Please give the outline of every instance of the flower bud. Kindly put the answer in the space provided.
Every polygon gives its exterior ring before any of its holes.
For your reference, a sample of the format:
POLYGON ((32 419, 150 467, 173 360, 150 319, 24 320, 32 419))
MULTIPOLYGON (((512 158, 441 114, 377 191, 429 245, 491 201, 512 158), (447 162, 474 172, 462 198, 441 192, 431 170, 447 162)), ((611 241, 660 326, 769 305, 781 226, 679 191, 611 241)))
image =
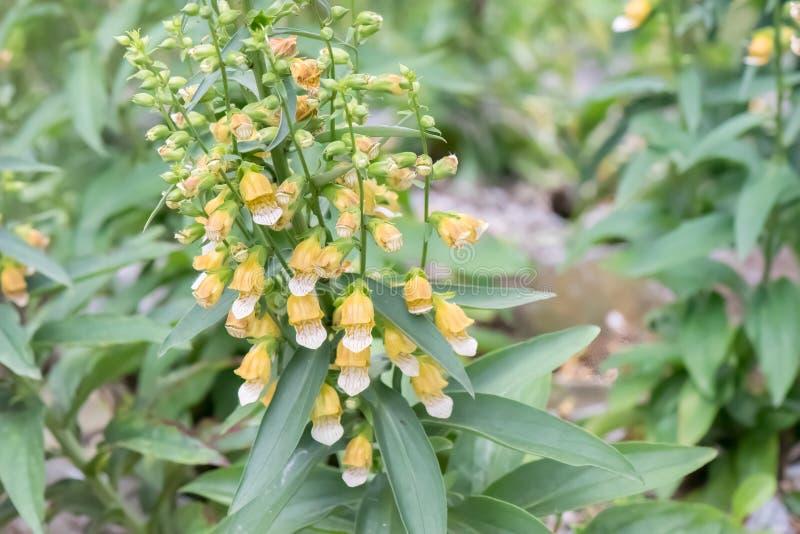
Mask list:
POLYGON ((425 129, 433 128, 435 125, 435 120, 432 116, 428 115, 423 115, 420 120, 420 125, 425 129))
POLYGON ((424 154, 419 156, 416 160, 415 165, 417 173, 422 176, 426 176, 430 175, 433 169, 432 164, 432 160, 430 156, 424 154))
POLYGON ((336 5, 331 7, 331 14, 333 21, 338 21, 347 14, 350 10, 342 6, 336 5))
POLYGON ((158 125, 154 126, 147 131, 145 138, 149 141, 154 141, 162 139, 166 137, 170 134, 171 130, 167 126, 163 124, 158 125))
POLYGON ((178 44, 175 38, 173 37, 167 37, 159 43, 158 47, 162 49, 171 49, 176 48, 178 44))
POLYGON ((205 229, 203 225, 199 223, 194 223, 189 226, 175 233, 174 238, 180 243, 186 245, 195 241, 204 235, 205 229))
POLYGON ((145 93, 138 93, 133 96, 132 101, 134 104, 145 107, 153 107, 155 104, 155 98, 151 94, 145 93))
POLYGON ((454 155, 449 155, 437 161, 433 166, 432 172, 434 180, 442 179, 456 174, 458 167, 458 158, 454 155))
POLYGON ((368 167, 370 163, 369 157, 364 153, 358 150, 352 155, 352 162, 355 168, 359 169, 363 169, 368 167))
POLYGON ((298 129, 295 133, 294 139, 295 143, 302 148, 308 148, 314 145, 314 137, 311 133, 306 130, 302 129, 298 129))
POLYGON ((205 19, 209 19, 211 18, 213 14, 213 10, 208 6, 205 5, 200 7, 199 12, 198 11, 199 16, 205 19))
POLYGON ((297 48, 296 44, 297 40, 296 36, 293 35, 285 38, 275 37, 270 39, 269 44, 273 54, 277 58, 290 58, 295 56, 297 52, 297 48))
POLYGON ((379 76, 372 77, 367 85, 367 89, 371 91, 382 92, 386 92, 397 95, 402 94, 404 90, 402 85, 405 80, 401 76, 394 74, 388 74, 379 76))
POLYGON ((372 11, 363 11, 357 14, 354 24, 357 25, 378 25, 382 24, 383 20, 382 16, 372 11))
POLYGON ((327 160, 331 160, 338 156, 348 153, 348 149, 344 142, 340 140, 336 140, 331 142, 327 145, 323 151, 323 157, 327 160))
POLYGON ((164 143, 168 145, 177 148, 182 148, 187 146, 191 139, 190 135, 184 131, 178 131, 170 135, 164 143))
POLYGON ((212 56, 216 54, 216 50, 214 46, 210 44, 200 44, 189 49, 188 53, 191 58, 197 60, 201 60, 212 56))
POLYGON ((181 161, 185 157, 186 153, 185 149, 181 148, 174 148, 166 144, 165 144, 158 148, 157 152, 164 162, 174 162, 181 161))
POLYGON ((246 66, 248 63, 247 57, 242 53, 238 51, 231 51, 226 54, 224 59, 226 65, 236 67, 246 66))
POLYGON ((220 24, 226 25, 235 22, 241 12, 239 10, 229 9, 227 11, 221 12, 218 19, 220 24))
POLYGON ((189 16, 195 16, 199 14, 200 8, 198 4, 194 2, 188 2, 180 11, 189 16))

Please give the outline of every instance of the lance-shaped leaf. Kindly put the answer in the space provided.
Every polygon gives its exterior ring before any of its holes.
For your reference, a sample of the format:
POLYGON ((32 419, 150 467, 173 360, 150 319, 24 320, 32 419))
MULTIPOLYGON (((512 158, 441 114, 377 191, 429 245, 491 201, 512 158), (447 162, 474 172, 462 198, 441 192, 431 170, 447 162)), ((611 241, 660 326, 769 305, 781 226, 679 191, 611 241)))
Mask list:
POLYGON ((62 320, 45 323, 35 332, 34 341, 38 343, 83 346, 104 346, 120 344, 144 342, 160 343, 168 333, 168 329, 151 318, 139 316, 122 316, 103 314, 95 315, 75 315, 62 320))
POLYGON ((62 267, 43 252, 29 244, 15 234, 3 228, 0 228, 0 254, 8 256, 22 263, 35 269, 51 279, 64 285, 71 285, 72 281, 66 271, 62 267))
POLYGON ((0 429, 2 429, 3 441, 0 451, 0 481, 18 514, 35 534, 43 534, 45 478, 44 427, 42 406, 36 400, 23 404, 4 407, 0 412, 0 429))
POLYGON ((473 393, 473 387, 463 365, 453 352, 451 347, 431 321, 425 317, 409 314, 402 293, 402 287, 394 286, 388 286, 372 280, 368 280, 372 299, 375 309, 395 325, 419 347, 424 352, 432 357, 469 393, 473 393))
POLYGON ((502 285, 491 285, 463 284, 443 282, 432 283, 433 290, 440 293, 454 293, 452 301, 461 306, 482 309, 505 309, 520 306, 534 302, 555 297, 555 293, 534 290, 526 287, 506 287, 502 285))
POLYGON ((355 534, 407 534, 403 525, 393 498, 392 491, 385 473, 380 473, 369 483, 366 493, 357 512, 355 528, 355 534))
POLYGON ((607 443, 579 427, 541 410, 522 403, 494 395, 478 394, 472 399, 464 393, 452 393, 454 410, 448 420, 429 417, 419 404, 416 411, 421 420, 427 424, 453 427, 478 434, 508 447, 575 466, 593 466, 626 476, 635 480, 638 476, 629 461, 619 452, 607 443))
POLYGON ((453 534, 475 533, 510 534, 548 534, 552 532, 534 516, 516 505, 487 496, 470 496, 459 505, 449 510, 448 519, 448 533, 453 534))
POLYGON ((308 432, 302 438, 297 447, 283 464, 279 465, 272 471, 266 474, 255 497, 220 523, 215 529, 215 533, 265 532, 270 527, 290 500, 297 492, 312 469, 316 465, 335 450, 313 440, 308 432))
POLYGON ((39 380, 41 376, 40 369, 36 366, 33 353, 28 344, 27 336, 20 323, 19 314, 8 304, 0 304, 0 364, 6 367, 16 374, 39 380))
POLYGON ((487 489, 486 494, 518 505, 539 516, 571 510, 598 503, 636 494, 673 483, 711 461, 717 454, 713 449, 666 444, 627 442, 616 444, 615 448, 627 458, 643 481, 634 480, 616 473, 594 467, 576 467, 545 459, 525 464, 497 481, 487 489))
POLYGON ((445 488, 437 459, 423 429, 414 413, 400 394, 381 383, 375 383, 364 394, 372 409, 373 426, 398 511, 407 531, 417 534, 440 534, 446 531, 446 501, 445 488))
POLYGON ((190 341, 197 335, 226 317, 231 306, 237 297, 237 292, 230 290, 225 290, 216 304, 208 308, 203 308, 195 303, 178 322, 160 346, 158 352, 159 357, 164 355, 169 349, 190 341))
POLYGON ((257 436, 250 453, 242 479, 232 502, 231 512, 235 512, 264 492, 265 486, 284 468, 300 440, 307 423, 310 413, 327 371, 330 360, 330 345, 326 342, 317 350, 301 348, 294 355, 281 376, 273 399, 261 422, 257 436))
POLYGON ((738 526, 720 510, 705 504, 667 501, 665 502, 645 502, 611 507, 598 514, 582 532, 586 534, 642 534, 672 534, 676 533, 709 534, 744 534, 748 531, 738 526))

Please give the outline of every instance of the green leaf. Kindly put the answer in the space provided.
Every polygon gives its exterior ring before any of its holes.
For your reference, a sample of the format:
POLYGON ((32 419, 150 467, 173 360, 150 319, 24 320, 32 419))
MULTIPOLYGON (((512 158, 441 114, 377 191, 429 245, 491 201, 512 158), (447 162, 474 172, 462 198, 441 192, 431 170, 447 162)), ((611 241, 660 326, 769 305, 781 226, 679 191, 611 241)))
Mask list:
POLYGON ((0 413, 0 429, 2 429, 3 441, 0 451, 0 482, 19 515, 36 534, 43 534, 45 481, 44 422, 42 406, 36 401, 31 400, 24 405, 16 405, 5 407, 0 413))
POLYGON ((221 504, 227 506, 231 503, 240 479, 244 471, 244 465, 236 465, 232 466, 224 467, 204 472, 193 480, 179 489, 179 492, 196 495, 221 504))
POLYGON ((587 527, 583 530, 583 534, 671 534, 680 533, 703 534, 743 534, 747 531, 735 525, 722 511, 702 503, 666 502, 645 502, 612 507, 605 510, 595 517, 587 527))
POLYGON ((717 292, 698 295, 688 303, 679 334, 678 341, 684 363, 692 379, 699 391, 710 398, 714 398, 715 393, 716 373, 726 356, 732 335, 728 322, 724 298, 717 292))
POLYGON ((0 363, 17 375, 31 378, 37 380, 41 379, 41 373, 35 362, 34 355, 28 344, 27 336, 20 323, 20 316, 10 304, 0 304, 0 363))
POLYGON ((160 323, 143 316, 121 316, 101 314, 94 315, 74 315, 62 320, 45 323, 36 332, 33 338, 34 342, 49 344, 92 346, 106 346, 110 345, 145 342, 159 343, 168 335, 168 329, 160 323))
POLYGON ((26 265, 34 268, 53 280, 68 286, 72 283, 70 277, 64 269, 40 250, 30 245, 15 234, 3 228, 0 228, 0 253, 8 256, 26 265))
MULTIPOLYGON (((515 391, 530 384, 538 378, 549 374, 587 346, 596 338, 601 330, 596 326, 580 326, 538 336, 528 340, 493 351, 477 359, 465 369, 477 392, 506 396, 515 391)), ((451 385, 451 390, 459 389, 451 385)))
POLYGON ((379 473, 370 481, 365 495, 358 509, 355 527, 355 534, 407 534, 404 528, 392 495, 392 491, 385 473, 379 473))
POLYGON ((373 383, 372 387, 365 392, 364 396, 372 408, 373 426, 399 514, 407 531, 417 534, 440 534, 445 532, 447 514, 445 488, 438 462, 425 433, 414 413, 400 394, 380 383, 373 383))
POLYGON ((326 516, 336 507, 353 505, 359 502, 364 494, 364 487, 350 488, 342 482, 340 471, 330 468, 319 467, 314 469, 285 506, 278 514, 273 523, 267 528, 259 531, 267 533, 282 534, 292 532, 296 532, 306 526, 312 524, 326 516))
POLYGON ((333 451, 330 447, 325 446, 313 440, 308 432, 302 438, 298 446, 284 463, 276 466, 275 470, 268 473, 262 482, 261 491, 256 493, 254 498, 237 511, 229 516, 214 529, 215 533, 263 532, 270 527, 290 500, 297 492, 303 482, 315 466, 333 451))
POLYGON ((463 365, 453 352, 451 347, 431 321, 425 317, 409 314, 402 293, 402 287, 387 286, 368 278, 367 282, 370 288, 375 309, 395 325, 418 346, 421 350, 435 359, 450 375, 454 379, 463 386, 466 391, 473 394, 473 387, 463 365))
POLYGON ((796 183, 796 178, 791 170, 785 165, 777 167, 770 165, 763 176, 751 176, 747 184, 742 188, 737 201, 735 216, 735 239, 737 254, 740 259, 744 259, 755 247, 769 215, 776 203, 787 189, 796 183))
POLYGON ((185 109, 188 112, 193 110, 194 108, 213 85, 217 81, 221 78, 221 70, 214 70, 214 71, 206 74, 200 73, 188 81, 185 87, 197 84, 197 88, 192 96, 191 100, 186 104, 185 109))
POLYGON ((720 213, 716 213, 686 221, 670 232, 655 239, 643 240, 634 244, 626 250, 614 255, 605 262, 607 266, 628 276, 635 277, 650 276, 683 263, 689 260, 704 256, 712 250, 726 246, 731 240, 732 234, 730 217, 720 213))
MULTIPOLYGON (((353 130, 355 134, 373 137, 380 137, 387 138, 391 137, 410 138, 414 138, 419 137, 420 133, 419 129, 400 126, 382 126, 360 125, 354 125, 353 130)), ((334 139, 338 139, 343 135, 350 131, 346 128, 337 129, 332 132, 326 132, 320 135, 317 139, 321 142, 328 142, 334 139)), ((447 141, 439 135, 426 130, 425 134, 427 138, 445 142, 447 141)))
POLYGON ((734 493, 732 498, 731 511, 735 521, 740 522, 747 516, 761 507, 774 496, 777 490, 777 482, 774 474, 768 473, 756 473, 745 478, 739 485, 734 493))
POLYGON ((691 380, 687 380, 681 391, 678 407, 678 442, 687 445, 692 445, 696 443, 706 434, 713 423, 719 409, 717 403, 703 395, 697 388, 691 380))
POLYGON ((781 405, 794 382, 800 368, 800 330, 797 325, 800 320, 800 289, 787 279, 781 279, 759 287, 753 295, 745 320, 745 331, 752 342, 774 406, 781 405))
POLYGON ((733 141, 741 135, 765 122, 763 116, 744 113, 729 119, 701 137, 699 141, 693 145, 686 156, 676 158, 679 172, 684 172, 713 153, 722 146, 733 141))
POLYGON ((302 348, 295 353, 282 375, 272 401, 261 422, 256 439, 251 449, 244 473, 231 506, 231 512, 236 512, 263 492, 265 487, 276 473, 281 472, 301 438, 314 402, 326 375, 330 359, 330 345, 326 342, 317 350, 302 348))
POLYGON ((463 503, 449 510, 448 517, 448 534, 482 534, 486 533, 499 534, 548 534, 552 532, 534 516, 516 505, 487 496, 472 496, 465 499, 463 503))
POLYGON ((678 94, 679 100, 679 105, 684 122, 691 133, 696 132, 702 117, 702 100, 703 88, 700 70, 695 66, 688 66, 680 73, 678 94))
POLYGON ((39 162, 34 160, 22 158, 15 156, 7 155, 5 156, 0 156, 0 171, 8 171, 18 173, 36 173, 41 172, 50 173, 60 171, 60 168, 56 166, 39 162))
POLYGON ((626 166, 620 178, 615 197, 615 202, 617 206, 624 206, 644 192, 653 182, 653 174, 651 171, 652 167, 661 159, 662 155, 650 150, 645 150, 634 155, 626 166))
POLYGON ((589 102, 637 96, 649 94, 656 94, 669 92, 669 87, 666 81, 660 78, 640 76, 642 77, 628 77, 621 79, 608 81, 593 89, 587 98, 589 102))
POLYGON ((711 461, 716 455, 716 451, 710 448, 690 447, 667 444, 627 442, 613 446, 627 458, 634 467, 637 474, 642 477, 643 483, 606 470, 593 467, 575 467, 562 464, 552 460, 539 460, 523 465, 490 486, 486 494, 515 504, 538 516, 553 514, 623 497, 637 494, 675 482, 711 461))
POLYGON ((168 425, 160 422, 136 416, 122 416, 116 418, 106 427, 105 434, 106 441, 113 446, 125 448, 139 453, 146 457, 164 460, 180 464, 193 465, 227 465, 227 460, 216 451, 197 439, 188 435, 175 426, 168 425))
POLYGON ((73 52, 67 59, 68 64, 66 86, 75 131, 80 138, 99 155, 107 155, 101 134, 107 115, 107 105, 108 97, 105 88, 103 65, 94 49, 89 48, 73 52))
POLYGON ((237 292, 230 290, 226 290, 215 305, 205 308, 195 304, 184 314, 159 347, 158 356, 162 356, 170 349, 188 342, 196 336, 226 317, 230 308, 237 296, 237 292))
POLYGON ((555 297, 555 293, 539 291, 523 287, 510 287, 478 285, 463 285, 455 283, 441 282, 432 284, 434 291, 441 293, 454 293, 453 301, 460 306, 483 309, 505 309, 524 305, 530 303, 555 297))
POLYGON ((474 399, 463 393, 452 393, 454 410, 448 419, 436 419, 428 416, 419 405, 416 410, 421 420, 427 424, 451 427, 475 433, 505 446, 531 454, 553 459, 569 465, 582 466, 594 466, 633 478, 637 476, 633 467, 625 457, 608 444, 581 428, 544 411, 516 401, 493 395, 477 394, 474 399))

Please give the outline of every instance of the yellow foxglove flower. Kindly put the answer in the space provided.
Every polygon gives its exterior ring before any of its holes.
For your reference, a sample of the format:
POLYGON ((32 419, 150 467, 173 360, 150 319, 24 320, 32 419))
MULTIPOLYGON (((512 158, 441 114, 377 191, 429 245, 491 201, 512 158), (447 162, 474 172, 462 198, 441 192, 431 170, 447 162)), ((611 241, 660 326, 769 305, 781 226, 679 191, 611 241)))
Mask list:
POLYGON ((469 318, 460 307, 456 304, 448 302, 440 297, 434 297, 435 315, 435 324, 456 353, 463 356, 475 356, 477 349, 477 341, 467 333, 467 328, 474 324, 474 320, 469 318))
POLYGON ((305 178, 298 175, 292 175, 279 185, 276 196, 279 205, 284 208, 292 204, 299 198, 305 183, 305 178))
POLYGON ((278 338, 282 336, 279 327, 268 313, 265 313, 258 317, 253 316, 248 326, 246 333, 247 337, 256 339, 269 336, 270 337, 278 338))
POLYGON ((209 129, 217 143, 226 144, 230 142, 231 138, 231 134, 228 122, 227 117, 222 117, 221 119, 209 125, 209 129))
POLYGON ((442 240, 450 247, 456 249, 461 248, 473 242, 473 230, 470 225, 455 214, 440 212, 435 212, 430 215, 429 219, 434 225, 442 240))
POLYGON ((357 286, 350 295, 346 297, 338 309, 337 324, 346 331, 342 341, 344 346, 354 352, 359 352, 369 347, 373 340, 371 332, 375 324, 373 303, 367 293, 367 289, 362 286, 357 286))
POLYGON ((321 250, 314 262, 314 269, 319 278, 323 278, 328 279, 338 277, 343 271, 343 260, 353 247, 352 243, 348 241, 337 241, 321 249, 321 250))
POLYGON ((316 59, 293 59, 290 63, 290 70, 293 78, 297 85, 307 91, 312 92, 319 87, 320 77, 322 70, 316 59))
POLYGON ((236 113, 231 116, 230 125, 230 130, 238 141, 247 141, 253 139, 255 136, 255 127, 252 119, 246 113, 236 113))
POLYGON ((328 199, 340 212, 344 212, 352 208, 358 208, 360 203, 359 194, 350 188, 335 184, 330 184, 324 188, 323 193, 328 199))
POLYGON ((290 295, 287 301, 287 311, 289 323, 296 329, 296 340, 298 344, 304 347, 315 349, 320 347, 327 337, 327 332, 322 323, 322 319, 324 314, 315 295, 312 293, 302 296, 290 295))
POLYGON ((417 315, 423 314, 433 309, 433 290, 428 280, 423 271, 418 269, 411 272, 407 278, 404 287, 404 296, 409 313, 417 315))
POLYGON ((47 237, 37 230, 29 226, 25 226, 16 228, 17 232, 27 243, 36 248, 42 250, 48 246, 50 241, 48 237, 47 237))
POLYGON ((25 267, 21 265, 5 264, 0 272, 0 289, 5 297, 19 307, 23 307, 27 305, 29 301, 29 295, 25 278, 25 267))
POLYGON ((403 374, 411 377, 419 375, 419 363, 417 359, 413 354, 417 346, 396 327, 387 321, 385 327, 383 340, 386 353, 391 362, 399 368, 403 374))
POLYGON ((367 155, 370 160, 374 160, 380 155, 380 142, 370 137, 358 135, 355 138, 356 149, 367 155))
POLYGON ((216 271, 209 273, 201 273, 198 278, 192 286, 194 296, 198 304, 202 307, 207 308, 216 304, 225 288, 225 284, 228 277, 224 271, 216 271))
POLYGON ((314 99, 310 99, 307 95, 298 95, 296 103, 296 111, 295 118, 297 122, 316 115, 318 105, 318 101, 314 99))
POLYGON ((402 214, 398 201, 398 195, 393 191, 388 190, 385 186, 380 185, 373 179, 363 180, 365 213, 385 219, 396 217, 402 214))
POLYGON ((311 434, 312 438, 325 445, 332 445, 338 441, 343 436, 344 430, 340 422, 342 411, 339 397, 334 388, 327 384, 323 383, 320 392, 315 401, 311 414, 312 427, 311 434))
POLYGON ((224 204, 228 193, 228 189, 226 188, 211 199, 204 205, 204 212, 208 215, 210 215, 224 204))
POLYGON ((370 221, 369 229, 376 243, 382 249, 387 252, 395 252, 402 248, 403 242, 403 238, 402 234, 393 224, 382 221, 370 221))
POLYGON ((204 224, 205 230, 205 239, 211 242, 218 243, 224 240, 229 234, 232 228, 236 214, 238 210, 235 203, 231 202, 225 202, 224 204, 212 212, 208 218, 199 217, 195 220, 204 224))
POLYGON ((336 229, 337 235, 341 238, 350 238, 357 232, 360 227, 360 214, 356 208, 351 208, 341 213, 336 224, 336 229))
POLYGON ((629 0, 625 6, 623 15, 616 17, 612 23, 612 30, 615 32, 626 32, 638 28, 650 14, 652 10, 652 5, 650 0, 629 0))
POLYGON ((275 350, 274 341, 260 341, 253 345, 243 359, 239 367, 233 372, 246 381, 238 389, 238 397, 239 401, 242 406, 256 402, 260 397, 263 389, 269 381, 271 376, 271 353, 275 350))
POLYGON ((214 270, 222 267, 227 259, 227 252, 224 247, 219 247, 214 243, 210 243, 203 247, 203 254, 194 257, 192 265, 195 270, 202 271, 214 270))
MULTIPOLYGON (((230 336, 239 339, 247 337, 249 328, 254 318, 254 314, 251 314, 241 319, 234 316, 233 312, 229 310, 225 323, 226 330, 230 336)), ((254 337, 261 337, 259 336, 251 336, 254 337)))
POLYGON ((277 380, 271 383, 266 393, 261 399, 262 404, 266 407, 269 407, 274 396, 276 391, 277 385, 277 380))
POLYGON ((419 365, 419 372, 418 376, 412 377, 410 380, 415 393, 425 407, 428 414, 433 417, 444 419, 448 418, 452 414, 453 403, 452 399, 443 393, 443 390, 449 383, 444 379, 440 370, 439 366, 428 357, 420 358, 419 365))
POLYGON ((749 45, 747 47, 747 55, 744 59, 745 65, 752 65, 758 67, 768 64, 775 46, 774 37, 776 31, 772 28, 762 28, 754 33, 749 45))
POLYGON ((243 318, 253 313, 256 304, 264 290, 264 281, 265 273, 263 265, 264 255, 263 248, 254 247, 255 250, 251 250, 247 258, 243 263, 239 264, 234 272, 232 281, 229 288, 239 292, 239 296, 233 303, 231 310, 236 318, 243 318))
POLYGON ((252 213, 253 220, 256 224, 263 225, 272 225, 280 218, 282 210, 278 203, 276 186, 265 175, 248 169, 242 176, 239 186, 240 193, 248 210, 252 213))
POLYGON ((461 220, 464 223, 469 227, 471 231, 470 240, 473 244, 477 241, 489 227, 489 223, 466 214, 458 213, 457 215, 461 220))
POLYGON ((293 295, 300 296, 306 295, 314 289, 318 276, 314 267, 316 261, 322 249, 319 236, 315 233, 298 244, 294 250, 291 258, 288 263, 294 273, 288 285, 290 290, 293 295))
POLYGON ((411 188, 417 175, 411 168, 400 168, 398 167, 393 169, 389 170, 386 180, 387 184, 393 189, 400 191, 404 191, 411 188))
POLYGON ((337 383, 342 390, 351 397, 357 395, 366 389, 370 383, 368 372, 370 363, 370 346, 358 352, 351 351, 341 340, 337 347, 336 358, 334 364, 340 368, 340 372, 337 383))
POLYGON ((405 81, 405 78, 396 74, 387 74, 383 75, 377 76, 371 78, 368 83, 367 88, 371 91, 388 92, 397 95, 403 94, 404 90, 401 86, 405 81))
POLYGON ((358 435, 349 441, 342 460, 342 464, 345 468, 342 474, 342 478, 348 487, 356 487, 362 485, 367 481, 372 465, 372 444, 362 435, 358 435))
POLYGON ((293 35, 285 38, 277 37, 269 39, 269 44, 273 54, 277 58, 290 58, 297 54, 297 47, 296 45, 297 37, 293 35))

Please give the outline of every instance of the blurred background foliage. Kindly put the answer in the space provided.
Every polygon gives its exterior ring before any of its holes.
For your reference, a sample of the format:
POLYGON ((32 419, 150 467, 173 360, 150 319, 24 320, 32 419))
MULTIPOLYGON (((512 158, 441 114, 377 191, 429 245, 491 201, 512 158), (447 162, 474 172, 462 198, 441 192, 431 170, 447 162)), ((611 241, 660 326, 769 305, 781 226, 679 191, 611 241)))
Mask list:
MULTIPOLYGON (((794 56, 783 58, 783 102, 777 106, 775 66, 747 67, 741 63, 753 30, 772 24, 776 1, 689 0, 663 3, 635 32, 612 34, 611 21, 623 10, 623 2, 499 0, 357 0, 356 5, 383 13, 384 28, 363 51, 363 68, 370 72, 393 71, 398 62, 412 65, 423 80, 424 96, 448 142, 432 146, 434 157, 456 152, 462 162, 457 186, 479 211, 486 187, 529 185, 547 199, 543 208, 560 221, 559 236, 572 235, 563 252, 568 266, 601 255, 605 269, 626 278, 655 280, 668 293, 663 306, 627 319, 650 328, 622 332, 621 340, 643 342, 588 370, 597 378, 608 368, 634 368, 615 382, 603 414, 589 419, 588 427, 600 434, 622 429, 627 437, 714 446, 724 452, 711 468, 686 482, 678 494, 715 505, 741 519, 773 502, 772 515, 790 528, 800 499, 787 467, 795 466, 800 394, 796 379, 800 350, 796 332, 800 311, 797 295, 798 151, 800 117, 794 56)), ((159 440, 174 440, 177 463, 166 469, 138 463, 145 498, 159 516, 160 497, 188 455, 215 452, 154 420, 169 420, 188 426, 206 416, 222 421, 234 407, 236 382, 229 370, 233 362, 218 355, 241 353, 237 339, 212 335, 191 346, 179 344, 159 360, 157 345, 190 305, 191 258, 168 238, 181 224, 179 216, 156 213, 148 230, 142 230, 164 186, 157 177, 164 167, 142 134, 156 119, 128 104, 135 88, 126 80, 132 72, 111 37, 138 26, 158 42, 162 19, 181 7, 170 0, 76 1, 0 0, 0 170, 3 226, 29 222, 51 238, 49 252, 64 265, 74 285, 54 295, 54 285, 40 274, 29 280, 36 315, 26 326, 36 342, 63 347, 48 365, 48 385, 62 425, 78 422, 90 445, 102 444, 98 460, 119 476, 152 442, 126 440, 126 430, 149 420, 159 440)), ((482 245, 477 256, 510 273, 529 264, 525 223, 482 245)), ((483 324, 502 327, 485 333, 481 340, 484 351, 547 323, 549 318, 488 314, 483 324)), ((201 427, 198 434, 222 451, 245 454, 256 429, 252 426, 220 440, 220 426, 201 427)), ((607 279, 595 277, 577 290, 582 296, 561 319, 566 325, 607 279)), ((599 321, 619 305, 611 301, 599 306, 599 321)), ((670 495, 678 485, 670 483, 659 494, 670 495)), ((620 346, 612 343, 598 351, 604 355, 620 346)), ((0 515, 12 517, 7 500, 0 515)))

